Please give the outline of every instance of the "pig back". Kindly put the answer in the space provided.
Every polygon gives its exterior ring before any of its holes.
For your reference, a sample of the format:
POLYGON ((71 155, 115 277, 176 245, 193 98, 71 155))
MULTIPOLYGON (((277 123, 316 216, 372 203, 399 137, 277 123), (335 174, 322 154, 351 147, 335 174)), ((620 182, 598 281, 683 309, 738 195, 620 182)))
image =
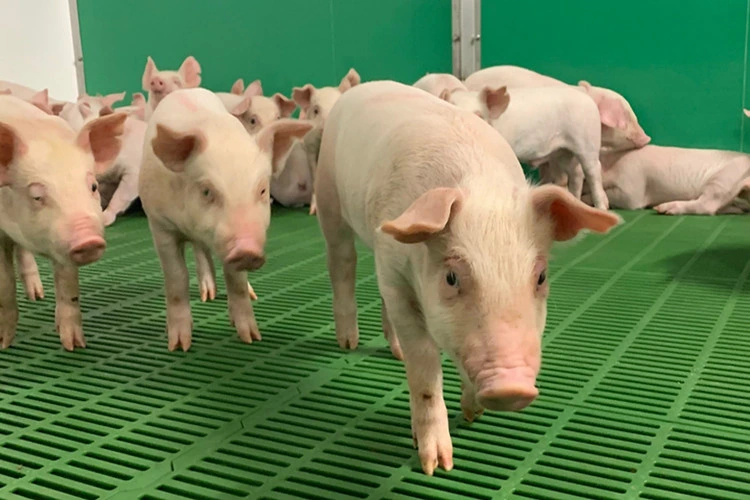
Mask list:
POLYGON ((555 86, 566 86, 564 82, 538 73, 528 69, 515 66, 505 65, 491 67, 480 70, 470 75, 464 82, 466 86, 469 90, 481 90, 484 86, 497 87, 501 86, 514 87, 555 86))
POLYGON ((502 185, 525 182, 521 168, 507 142, 482 120, 418 89, 393 82, 370 82, 358 86, 344 94, 331 113, 325 127, 321 149, 320 169, 330 169, 344 219, 367 244, 372 246, 374 231, 384 221, 397 217, 424 192, 435 187, 461 185, 465 176, 483 175, 502 185))

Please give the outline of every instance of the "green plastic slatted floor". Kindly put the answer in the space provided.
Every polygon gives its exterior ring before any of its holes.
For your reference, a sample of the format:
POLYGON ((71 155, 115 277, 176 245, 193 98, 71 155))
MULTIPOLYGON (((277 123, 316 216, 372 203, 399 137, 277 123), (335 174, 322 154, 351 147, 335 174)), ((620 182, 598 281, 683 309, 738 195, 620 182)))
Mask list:
POLYGON ((84 323, 89 349, 64 353, 54 332, 52 289, 47 266, 42 268, 49 297, 39 304, 21 299, 21 318, 16 346, 0 354, 0 499, 195 499, 463 499, 518 498, 541 499, 679 498, 750 499, 750 284, 750 219, 742 217, 667 218, 644 212, 623 213, 627 222, 605 238, 588 236, 574 245, 557 246, 551 270, 551 292, 539 400, 521 413, 487 413, 471 426, 461 420, 458 379, 452 368, 446 368, 446 398, 451 419, 456 469, 430 478, 421 474, 410 432, 407 388, 401 364, 391 358, 380 329, 379 300, 370 253, 360 249, 358 292, 362 341, 358 352, 341 352, 335 342, 323 243, 315 219, 302 212, 275 210, 265 267, 250 278, 260 298, 255 307, 264 341, 250 345, 240 343, 228 321, 224 293, 212 304, 199 303, 195 278, 191 281, 195 327, 193 348, 189 353, 167 352, 161 273, 143 217, 127 217, 108 230, 109 247, 103 261, 82 270, 84 323))

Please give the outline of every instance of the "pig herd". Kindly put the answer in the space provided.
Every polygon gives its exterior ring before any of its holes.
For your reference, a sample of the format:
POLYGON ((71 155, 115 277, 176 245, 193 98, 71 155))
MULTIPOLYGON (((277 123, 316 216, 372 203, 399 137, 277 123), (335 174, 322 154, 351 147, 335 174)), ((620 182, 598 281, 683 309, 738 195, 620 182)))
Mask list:
POLYGON ((189 56, 177 71, 160 71, 149 56, 142 80, 147 97, 136 93, 129 106, 114 108, 126 95, 83 96, 72 104, 12 83, 0 83, 0 346, 10 347, 17 327, 16 271, 30 301, 44 298, 35 253, 53 262, 56 306, 55 322, 64 349, 85 347, 79 298, 78 268, 101 258, 105 250, 104 230, 139 197, 146 216, 165 279, 168 349, 190 349, 193 329, 185 246, 192 245, 202 301, 217 297, 213 254, 221 261, 226 283, 229 319, 243 342, 262 339, 251 304, 255 296, 246 273, 262 267, 272 200, 288 206, 310 205, 325 238, 336 334, 340 347, 354 350, 359 340, 355 294, 356 236, 373 250, 382 305, 382 328, 393 355, 404 362, 410 394, 413 436, 424 472, 453 468, 452 447, 442 387, 441 350, 449 354, 462 377, 462 413, 470 422, 486 409, 516 411, 528 406, 537 396, 536 379, 541 363, 541 336, 546 322, 547 266, 552 242, 569 240, 585 230, 604 233, 621 222, 607 207, 638 208, 653 206, 664 213, 712 213, 742 210, 743 183, 750 173, 744 154, 653 147, 630 106, 620 94, 582 82, 575 87, 521 68, 503 66, 481 70, 462 82, 450 75, 429 74, 412 86, 390 81, 363 82, 352 68, 336 87, 298 86, 290 99, 279 93, 265 98, 260 81, 235 83, 227 94, 201 89, 201 66, 189 56), (541 170, 543 185, 531 186, 526 180, 519 160, 541 170), (300 106, 300 119, 289 117, 300 106))

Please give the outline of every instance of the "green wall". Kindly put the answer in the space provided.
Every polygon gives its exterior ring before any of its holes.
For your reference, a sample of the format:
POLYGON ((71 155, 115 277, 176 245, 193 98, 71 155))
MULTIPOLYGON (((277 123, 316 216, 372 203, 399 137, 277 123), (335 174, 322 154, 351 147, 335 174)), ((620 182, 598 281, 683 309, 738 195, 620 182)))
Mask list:
POLYGON ((617 90, 629 100, 646 132, 652 136, 654 144, 694 147, 708 147, 738 150, 749 146, 750 130, 742 141, 742 132, 750 128, 741 110, 747 94, 745 66, 747 46, 748 0, 632 0, 628 2, 577 0, 538 0, 531 2, 504 0, 482 0, 482 67, 508 63, 524 66, 571 83, 586 79, 593 84, 617 90))
POLYGON ((203 86, 216 91, 228 91, 235 80, 241 76, 247 82, 261 78, 266 95, 278 91, 290 96, 292 87, 310 82, 317 86, 337 84, 350 67, 355 67, 364 80, 393 79, 411 83, 428 72, 451 72, 451 0, 147 0, 78 0, 79 16, 87 90, 90 94, 141 90, 141 79, 147 56, 152 56, 160 69, 176 69, 187 55, 195 55, 202 67, 203 86))

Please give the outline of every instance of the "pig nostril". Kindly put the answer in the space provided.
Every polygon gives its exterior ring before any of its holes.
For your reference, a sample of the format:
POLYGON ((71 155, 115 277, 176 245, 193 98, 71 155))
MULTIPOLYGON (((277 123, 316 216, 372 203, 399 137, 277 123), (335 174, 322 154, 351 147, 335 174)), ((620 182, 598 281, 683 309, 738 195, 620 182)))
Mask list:
POLYGON ((105 249, 106 245, 104 241, 98 239, 79 244, 71 248, 69 256, 72 261, 77 264, 82 265, 88 264, 96 261, 101 257, 105 249))

